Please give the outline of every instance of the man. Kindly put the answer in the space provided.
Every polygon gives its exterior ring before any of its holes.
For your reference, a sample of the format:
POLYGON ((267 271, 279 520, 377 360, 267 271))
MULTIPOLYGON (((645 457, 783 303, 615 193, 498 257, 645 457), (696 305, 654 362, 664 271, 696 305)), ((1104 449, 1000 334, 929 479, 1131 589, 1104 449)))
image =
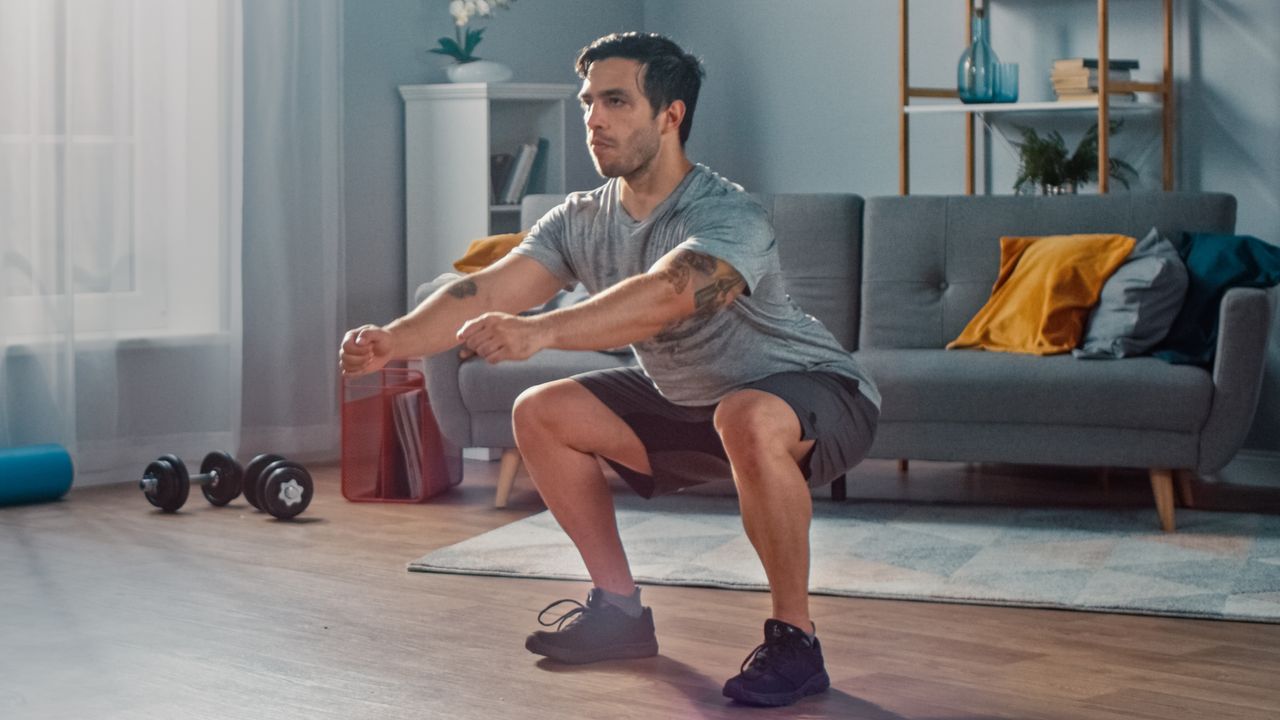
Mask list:
POLYGON ((585 605, 562 599, 577 606, 526 640, 528 650, 568 664, 657 654, 652 610, 642 605, 618 534, 613 502, 598 460, 604 460, 646 498, 704 480, 719 466, 735 480, 746 533, 764 565, 772 596, 772 616, 765 622, 765 640, 723 688, 726 696, 752 704, 784 705, 830 686, 808 607, 810 487, 829 483, 861 460, 871 442, 878 413, 879 393, 859 366, 818 321, 802 312, 786 295, 767 214, 741 188, 690 162, 684 153, 701 82, 701 63, 664 36, 629 33, 606 36, 585 47, 577 61, 588 147, 604 186, 572 196, 538 222, 524 242, 498 263, 440 289, 408 315, 383 328, 368 325, 348 332, 340 350, 344 374, 371 372, 392 359, 442 352, 458 342, 489 362, 525 359, 543 348, 590 350, 632 344, 640 366, 592 372, 528 389, 517 399, 512 415, 516 440, 534 484, 553 515, 575 544, 594 582, 585 605), (575 280, 583 282, 593 296, 579 305, 539 315, 516 316, 575 280))

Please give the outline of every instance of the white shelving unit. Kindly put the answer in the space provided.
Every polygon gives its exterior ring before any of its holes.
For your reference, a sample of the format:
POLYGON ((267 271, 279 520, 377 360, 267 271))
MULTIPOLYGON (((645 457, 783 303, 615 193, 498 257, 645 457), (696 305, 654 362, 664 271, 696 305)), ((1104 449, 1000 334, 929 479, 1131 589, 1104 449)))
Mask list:
POLYGON ((530 188, 540 192, 566 192, 565 171, 566 112, 578 88, 569 84, 462 83, 400 86, 399 90, 405 105, 406 226, 406 276, 407 306, 411 307, 417 286, 453 269, 452 262, 462 255, 472 240, 493 234, 518 230, 519 206, 490 205, 489 155, 500 152, 514 153, 520 144, 546 138, 549 142, 544 185, 530 188))

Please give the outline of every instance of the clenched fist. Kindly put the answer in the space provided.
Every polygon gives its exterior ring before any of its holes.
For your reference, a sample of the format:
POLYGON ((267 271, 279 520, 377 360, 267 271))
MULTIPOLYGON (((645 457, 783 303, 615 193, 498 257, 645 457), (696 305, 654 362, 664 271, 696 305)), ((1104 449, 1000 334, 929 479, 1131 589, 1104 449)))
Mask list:
POLYGON ((380 369, 393 359, 393 339, 391 333, 375 325, 365 325, 346 332, 340 348, 340 364, 343 375, 356 376, 371 373, 380 369))
POLYGON ((464 323, 457 334, 457 339, 465 346, 464 355, 474 354, 480 356, 491 364, 506 360, 524 360, 545 347, 546 340, 539 324, 533 319, 500 312, 488 312, 464 323))

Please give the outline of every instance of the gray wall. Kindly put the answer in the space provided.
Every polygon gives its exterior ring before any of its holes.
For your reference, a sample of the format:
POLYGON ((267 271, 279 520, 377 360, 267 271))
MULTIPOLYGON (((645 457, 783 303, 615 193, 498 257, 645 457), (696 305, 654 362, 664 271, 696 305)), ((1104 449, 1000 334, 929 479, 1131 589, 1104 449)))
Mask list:
MULTIPOLYGON (((389 321, 403 312, 405 255, 404 160, 403 111, 398 85, 446 82, 443 69, 449 59, 428 52, 438 37, 455 33, 446 0, 346 0, 344 10, 344 146, 346 183, 347 293, 346 313, 349 325, 389 321)), ((507 64, 515 70, 515 82, 578 83, 572 64, 580 48, 602 34, 643 27, 642 0, 517 0, 512 7, 476 24, 488 27, 476 54, 507 64)), ((580 141, 570 144, 567 156, 567 179, 571 189, 593 188, 598 183, 581 140, 580 119, 572 114, 569 121, 580 141)))
MULTIPOLYGON (((569 65, 576 50, 593 37, 616 29, 641 29, 668 34, 705 60, 708 74, 689 147, 690 156, 757 192, 856 192, 867 196, 897 193, 897 3, 890 0, 813 0, 795 7, 768 0, 519 0, 513 11, 496 16, 480 49, 517 69, 517 80, 576 82, 569 65)), ((1175 2, 1175 73, 1179 106, 1176 145, 1179 189, 1229 191, 1240 199, 1239 231, 1280 243, 1280 54, 1273 39, 1280 36, 1280 4, 1272 0, 1204 0, 1175 2)), ((347 1, 345 39, 348 283, 348 316, 351 323, 384 320, 400 309, 403 255, 402 113, 396 85, 443 80, 439 64, 422 58, 433 38, 450 30, 443 10, 415 0, 389 0, 373 3, 347 1)), ((991 15, 994 48, 1004 61, 1020 62, 1023 100, 1050 99, 1048 68, 1054 57, 1096 54, 1094 3, 1083 0, 995 0, 991 15)), ((963 1, 915 0, 911 18, 913 85, 950 86, 965 34, 963 1)), ((963 192, 962 121, 949 116, 913 119, 912 174, 914 193, 963 192)), ((1161 63, 1159 0, 1111 4, 1113 56, 1137 57, 1143 65, 1138 77, 1154 79, 1161 63)), ((1131 117, 1113 148, 1143 170, 1138 187, 1158 186, 1160 152, 1153 118, 1131 117)), ((1273 341, 1262 405, 1249 445, 1280 451, 1280 347, 1273 341)), ((1009 193, 1017 160, 1007 142, 996 140, 991 146, 993 190, 1009 193)), ((1072 141, 1089 121, 1039 117, 1035 124, 1054 123, 1072 141)), ((578 163, 579 187, 595 184, 595 177, 578 163)), ((1013 131, 1002 123, 993 129, 996 136, 1013 131)))

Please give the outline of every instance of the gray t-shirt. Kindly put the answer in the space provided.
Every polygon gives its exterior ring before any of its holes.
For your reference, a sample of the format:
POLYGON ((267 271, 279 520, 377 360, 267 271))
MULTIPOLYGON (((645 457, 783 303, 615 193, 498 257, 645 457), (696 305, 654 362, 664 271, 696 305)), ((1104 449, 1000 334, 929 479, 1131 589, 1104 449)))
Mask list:
POLYGON ((880 394, 864 370, 817 319, 803 312, 785 291, 772 228, 764 208, 737 185, 698 164, 672 193, 643 221, 634 221, 620 203, 620 180, 613 178, 595 190, 570 194, 565 202, 542 217, 514 252, 535 259, 567 284, 579 280, 593 295, 623 280, 649 271, 658 260, 678 247, 725 260, 744 278, 748 289, 729 306, 709 318, 692 317, 650 339, 632 344, 640 365, 662 395, 675 404, 693 406, 714 404, 736 389, 769 375, 791 371, 827 371, 854 379, 864 395, 879 407, 880 394))

